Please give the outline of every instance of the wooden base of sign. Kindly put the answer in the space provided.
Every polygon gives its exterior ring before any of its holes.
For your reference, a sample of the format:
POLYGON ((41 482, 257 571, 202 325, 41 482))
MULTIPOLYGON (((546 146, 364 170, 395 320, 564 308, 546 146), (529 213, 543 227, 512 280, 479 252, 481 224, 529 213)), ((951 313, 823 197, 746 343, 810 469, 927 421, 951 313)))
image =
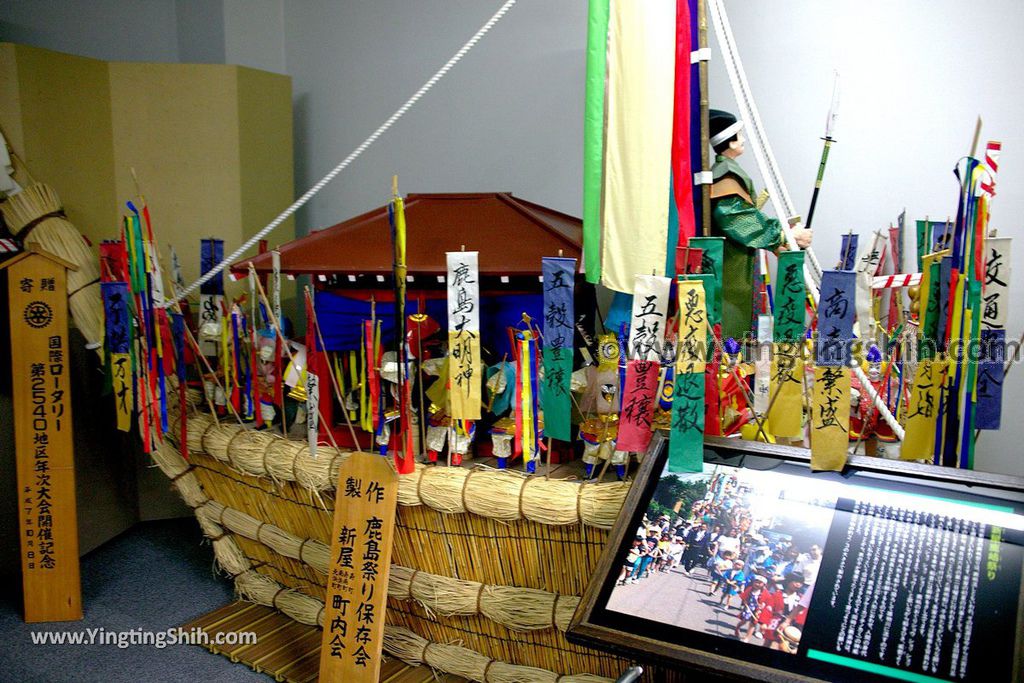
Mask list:
POLYGON ((8 274, 8 302, 10 325, 19 525, 25 618, 27 622, 68 621, 82 619, 78 538, 73 451, 70 376, 68 372, 66 269, 75 267, 51 254, 31 249, 0 264, 8 274))

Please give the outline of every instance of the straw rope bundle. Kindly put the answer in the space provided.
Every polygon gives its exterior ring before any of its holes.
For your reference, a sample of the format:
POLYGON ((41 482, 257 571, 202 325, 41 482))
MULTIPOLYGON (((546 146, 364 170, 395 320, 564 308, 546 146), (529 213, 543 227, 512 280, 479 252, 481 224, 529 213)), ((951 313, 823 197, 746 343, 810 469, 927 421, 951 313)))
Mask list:
MULTIPOLYGON (((473 469, 417 466, 415 472, 399 477, 399 504, 406 506, 424 505, 446 513, 469 513, 504 521, 525 519, 548 525, 571 525, 582 521, 586 525, 607 529, 614 524, 630 485, 622 482, 591 484, 526 476, 518 472, 477 467, 473 469)), ((205 453, 243 473, 256 476, 268 476, 278 483, 293 481, 314 492, 334 490, 338 470, 347 455, 329 446, 318 446, 318 457, 312 458, 305 442, 286 439, 247 429, 237 424, 219 424, 209 415, 199 414, 189 418, 188 441, 190 453, 205 453)))
POLYGON ((40 183, 35 183, 0 203, 0 209, 11 233, 21 239, 23 243, 36 242, 45 250, 75 265, 77 270, 67 272, 67 287, 70 310, 75 323, 91 346, 96 345, 101 354, 104 335, 104 314, 100 287, 98 258, 79 231, 67 220, 59 196, 50 186, 40 183))
MULTIPOLYGON (((384 649, 391 654, 413 665, 425 664, 444 672, 487 683, 610 683, 610 679, 591 675, 561 675, 543 669, 514 665, 488 658, 472 650, 458 646, 433 643, 404 628, 392 626, 385 626, 384 649)), ((275 581, 254 571, 249 571, 236 576, 236 588, 243 598, 255 603, 274 607, 302 623, 323 627, 324 604, 319 600, 282 586, 275 581)))
MULTIPOLYGON (((205 467, 187 464, 171 444, 163 444, 154 453, 155 461, 190 506, 194 507, 204 533, 212 542, 218 565, 236 580, 236 589, 240 594, 275 608, 298 620, 311 624, 319 618, 322 601, 286 587, 255 570, 271 560, 267 557, 253 564, 238 542, 246 537, 229 533, 237 529, 245 530, 259 540, 246 542, 261 547, 282 549, 301 558, 306 566, 326 566, 330 553, 322 542, 300 541, 293 535, 210 499, 195 475, 205 467)), ((445 591, 457 586, 464 597, 468 592, 480 597, 483 612, 523 628, 539 625, 549 630, 552 618, 562 630, 573 610, 575 599, 534 591, 464 582, 397 567, 397 583, 391 581, 398 596, 403 596, 403 584, 407 584, 409 594, 426 605, 432 604, 442 610, 438 602, 447 600, 445 591), (533 607, 527 607, 521 598, 527 593, 531 594, 533 607), (435 587, 422 590, 435 596, 421 596, 421 583, 435 587)), ((491 682, 509 680, 557 680, 557 676, 543 669, 509 665, 471 650, 459 648, 460 661, 471 656, 488 667, 485 679, 491 682), (498 678, 499 674, 526 678, 498 678)), ((615 668, 615 659, 580 653, 560 648, 544 650, 544 657, 530 657, 546 668, 602 669, 615 668)), ((426 627, 435 639, 453 637, 429 622, 410 620, 408 614, 395 613, 397 620, 417 628, 426 627)), ((505 647, 503 659, 517 657, 521 649, 505 647)), ((456 666, 451 661, 429 659, 433 666, 456 666)), ((519 646, 528 647, 532 635, 524 634, 519 646)), ((259 571, 274 570, 271 563, 259 571)), ((606 680, 583 676, 581 680, 606 680)), ((465 606, 466 597, 457 600, 465 606)), ((552 633, 548 630, 530 633, 552 633)), ((500 524, 488 519, 487 524, 500 524)))
MULTIPOLYGON (((392 564, 388 592, 390 598, 407 601, 414 600, 430 611, 445 616, 482 615, 509 628, 522 631, 555 628, 565 632, 580 599, 527 588, 488 585, 473 581, 465 581, 392 564)), ((205 527, 217 525, 246 538, 258 541, 280 555, 303 562, 321 574, 329 572, 330 548, 316 539, 301 539, 272 524, 264 522, 209 498, 195 509, 196 514, 205 527)))

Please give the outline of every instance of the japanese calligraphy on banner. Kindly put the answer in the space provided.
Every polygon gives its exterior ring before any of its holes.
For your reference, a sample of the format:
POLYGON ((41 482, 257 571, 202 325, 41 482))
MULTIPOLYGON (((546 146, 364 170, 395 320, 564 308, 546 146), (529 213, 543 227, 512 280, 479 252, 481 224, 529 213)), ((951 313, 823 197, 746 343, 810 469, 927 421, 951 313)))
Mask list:
POLYGON ((653 435, 651 429, 661 366, 659 362, 645 359, 634 359, 627 362, 626 373, 616 447, 622 451, 642 452, 646 450, 653 435))
POLYGON ((770 401, 770 382, 772 365, 771 358, 773 331, 773 320, 771 315, 759 315, 757 329, 757 347, 755 361, 755 371, 753 387, 753 408, 755 413, 762 416, 766 414, 770 401))
POLYGON ((704 376, 707 351, 707 314, 703 284, 699 281, 679 279, 678 294, 680 308, 675 380, 670 427, 669 460, 668 469, 672 472, 700 472, 703 466, 703 439, 705 423, 705 380, 704 376))
POLYGON ((329 565, 326 583, 319 679, 323 681, 366 682, 377 681, 380 673, 386 602, 397 501, 397 475, 385 457, 356 452, 349 455, 339 468, 329 565))
POLYGON ((131 349, 131 332, 132 328, 128 306, 130 296, 126 282, 102 282, 101 287, 105 318, 105 340, 110 358, 111 378, 117 416, 117 428, 124 432, 130 431, 133 406, 133 376, 130 353, 131 349))
POLYGON ((855 280, 856 274, 849 271, 825 271, 821 279, 818 318, 818 336, 816 350, 816 365, 824 367, 850 367, 852 357, 850 344, 853 334, 855 280))
POLYGON ((804 366, 802 351, 802 341, 774 342, 771 363, 771 384, 774 388, 774 402, 769 402, 768 418, 770 430, 775 436, 791 438, 800 437, 803 432, 802 416, 803 412, 803 388, 804 366))
MULTIPOLYGON (((200 286, 200 303, 198 316, 200 344, 203 354, 207 356, 216 356, 219 350, 217 342, 212 340, 213 330, 220 330, 222 325, 224 292, 223 274, 219 274, 200 286)), ((215 239, 202 239, 201 243, 200 260, 200 271, 203 276, 223 260, 223 240, 215 239)))
POLYGON ((909 399, 909 404, 905 421, 905 437, 901 448, 900 457, 905 460, 932 459, 934 454, 936 430, 936 419, 939 411, 940 395, 943 382, 943 369, 946 365, 945 361, 928 358, 919 360, 909 399))
POLYGON ((310 457, 317 459, 318 428, 319 422, 319 376, 307 369, 305 386, 306 394, 306 407, 307 415, 306 419, 307 429, 307 438, 310 457))
POLYGON ((478 252, 447 252, 447 287, 450 395, 450 416, 456 419, 479 419, 481 412, 481 399, 482 369, 480 348, 478 252))
POLYGON ((571 440, 571 379, 573 359, 574 319, 574 278, 576 270, 576 259, 551 257, 542 259, 544 328, 542 402, 544 417, 544 434, 548 437, 566 441, 571 440))
POLYGON ((803 276, 804 258, 805 251, 785 251, 778 254, 777 285, 775 289, 773 339, 777 342, 797 342, 803 339, 806 328, 804 323, 805 311, 806 284, 803 276))
POLYGON ((980 333, 980 352, 976 390, 977 411, 975 425, 977 429, 999 429, 1001 421, 1001 409, 1006 350, 1004 329, 982 329, 980 333))
POLYGON ((66 263, 30 250, 5 262, 2 267, 8 272, 8 301, 11 342, 12 391, 20 541, 25 620, 31 622, 74 620, 82 617, 70 386, 68 372, 66 263))
POLYGON ((859 255, 856 270, 856 305, 857 319, 854 329, 855 334, 859 337, 870 337, 873 333, 875 320, 871 287, 873 278, 878 273, 880 265, 885 254, 887 236, 883 231, 879 230, 873 233, 871 241, 865 250, 859 255))
POLYGON ((849 443, 848 430, 850 418, 850 399, 851 381, 849 368, 845 366, 820 366, 815 367, 815 377, 812 408, 811 437, 811 470, 841 471, 844 467, 849 443))
POLYGON ((634 281, 634 292, 631 323, 627 349, 629 360, 659 360, 663 350, 671 280, 669 278, 650 275, 636 275, 634 281))
POLYGON ((700 273, 713 275, 717 285, 713 297, 711 289, 705 286, 706 299, 708 303, 709 315, 713 321, 717 318, 711 313, 718 310, 718 316, 720 320, 722 305, 724 251, 725 237, 694 237, 689 240, 688 246, 702 250, 700 269, 700 273))
POLYGON ((986 255, 983 288, 983 301, 981 323, 982 329, 1005 330, 1008 308, 1011 254, 1011 238, 988 238, 985 242, 986 255))

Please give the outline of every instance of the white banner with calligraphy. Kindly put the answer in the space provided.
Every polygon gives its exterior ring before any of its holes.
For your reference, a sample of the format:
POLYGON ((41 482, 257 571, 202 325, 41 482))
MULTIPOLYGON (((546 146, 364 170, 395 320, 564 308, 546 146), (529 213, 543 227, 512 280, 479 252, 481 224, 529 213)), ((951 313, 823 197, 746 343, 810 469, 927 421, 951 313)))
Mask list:
POLYGON ((482 367, 480 351, 479 296, 479 279, 478 252, 460 252, 447 252, 447 280, 450 401, 450 414, 452 418, 476 420, 481 417, 481 385, 482 367))
POLYGON ((660 360, 665 338, 665 327, 669 303, 671 278, 637 274, 634 281, 634 293, 631 324, 628 342, 628 360, 660 360))
POLYGON ((985 329, 1004 329, 1007 323, 1011 254, 1011 238, 986 238, 985 243, 985 269, 983 283, 983 308, 981 324, 985 329))
POLYGON ((887 236, 884 231, 879 230, 874 232, 871 240, 862 250, 858 258, 856 266, 856 306, 857 318, 854 324, 854 333, 857 337, 872 336, 874 329, 874 314, 872 294, 872 285, 874 277, 878 272, 886 251, 887 236))

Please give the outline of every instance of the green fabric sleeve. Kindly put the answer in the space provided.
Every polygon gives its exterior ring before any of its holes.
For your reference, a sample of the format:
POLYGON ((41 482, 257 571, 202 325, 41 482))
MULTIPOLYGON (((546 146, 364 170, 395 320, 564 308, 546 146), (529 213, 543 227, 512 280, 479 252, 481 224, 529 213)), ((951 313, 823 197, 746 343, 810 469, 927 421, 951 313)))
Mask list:
POLYGON ((729 196, 716 200, 713 211, 713 223, 729 240, 742 244, 749 248, 774 250, 784 242, 779 220, 767 216, 738 196, 729 196))

